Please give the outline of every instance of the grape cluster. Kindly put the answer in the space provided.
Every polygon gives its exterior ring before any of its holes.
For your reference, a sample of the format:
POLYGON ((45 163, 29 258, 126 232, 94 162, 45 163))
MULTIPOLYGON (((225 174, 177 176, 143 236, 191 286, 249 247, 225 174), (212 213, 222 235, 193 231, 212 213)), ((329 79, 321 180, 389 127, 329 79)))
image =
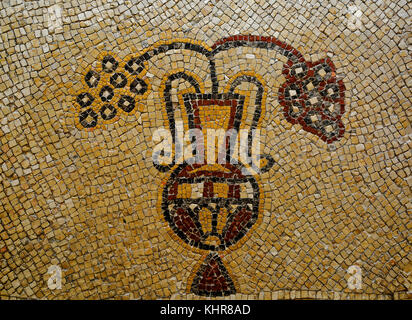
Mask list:
POLYGON ((279 102, 284 108, 284 114, 287 120, 293 124, 298 123, 302 125, 303 129, 317 135, 323 140, 330 143, 340 138, 344 132, 344 128, 341 117, 344 112, 344 92, 345 88, 342 80, 337 80, 334 66, 331 60, 327 58, 313 63, 311 62, 301 61, 294 63, 291 61, 284 65, 283 72, 287 80, 283 86, 279 89, 279 102))
POLYGON ((126 113, 132 112, 136 106, 136 99, 147 92, 148 88, 148 84, 142 79, 136 76, 144 70, 143 65, 136 63, 132 58, 122 69, 119 62, 113 56, 108 54, 103 57, 100 68, 101 72, 93 70, 89 70, 84 77, 84 81, 88 87, 85 91, 78 94, 75 100, 79 108, 79 123, 84 128, 93 128, 97 126, 99 122, 106 123, 113 121, 118 114, 120 110, 126 113))

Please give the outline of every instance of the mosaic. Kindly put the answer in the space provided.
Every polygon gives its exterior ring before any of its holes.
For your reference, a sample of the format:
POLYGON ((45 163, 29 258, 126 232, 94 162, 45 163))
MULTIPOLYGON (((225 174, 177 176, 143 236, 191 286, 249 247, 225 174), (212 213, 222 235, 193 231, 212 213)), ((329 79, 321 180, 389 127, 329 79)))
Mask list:
POLYGON ((411 111, 409 29, 410 5, 405 1, 259 1, 125 1, 121 0, 33 1, 5 0, 0 5, 0 299, 411 299, 412 265, 410 260, 411 158, 411 111))
MULTIPOLYGON (((129 114, 135 109, 137 100, 148 94, 150 85, 148 80, 139 75, 148 72, 146 62, 155 56, 179 49, 191 51, 205 55, 208 60, 212 87, 211 93, 202 92, 198 81, 186 71, 172 70, 161 87, 164 105, 173 145, 177 144, 175 109, 171 98, 172 82, 181 79, 187 81, 195 93, 180 94, 189 130, 212 126, 218 129, 239 131, 245 107, 245 96, 234 93, 235 89, 244 82, 254 84, 257 88, 252 122, 249 129, 247 152, 250 157, 252 148, 252 131, 258 127, 266 92, 260 76, 249 73, 237 75, 232 81, 228 92, 219 94, 219 83, 216 76, 215 57, 220 52, 240 47, 262 48, 276 51, 288 59, 281 70, 287 80, 279 89, 278 99, 287 120, 292 124, 299 123, 305 131, 315 134, 328 143, 332 142, 343 136, 344 128, 340 119, 344 111, 344 85, 342 80, 337 81, 334 65, 330 59, 324 59, 314 63, 307 62, 297 50, 275 38, 250 35, 235 35, 218 41, 209 49, 207 45, 188 40, 172 40, 158 43, 143 53, 132 57, 120 64, 111 54, 104 55, 99 64, 99 70, 90 70, 83 76, 89 90, 80 92, 76 97, 80 126, 86 129, 97 127, 99 122, 111 123, 120 110, 129 114)), ((171 228, 178 237, 193 247, 210 251, 191 282, 190 292, 207 296, 222 296, 236 293, 235 286, 219 255, 213 252, 224 250, 237 243, 246 235, 262 213, 261 194, 257 179, 243 174, 241 164, 222 163, 209 163, 210 157, 194 164, 189 163, 162 165, 154 163, 155 168, 163 172, 172 169, 172 173, 162 185, 160 204, 160 209, 171 228)), ((275 164, 271 155, 263 155, 266 164, 260 170, 267 171, 275 164)), ((227 137, 223 159, 230 159, 229 145, 231 137, 227 137)))

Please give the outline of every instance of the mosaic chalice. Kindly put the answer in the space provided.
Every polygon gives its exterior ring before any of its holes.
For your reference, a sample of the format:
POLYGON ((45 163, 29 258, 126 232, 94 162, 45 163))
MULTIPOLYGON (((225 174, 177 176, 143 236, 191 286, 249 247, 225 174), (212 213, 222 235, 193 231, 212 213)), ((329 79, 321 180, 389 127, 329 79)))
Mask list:
MULTIPOLYGON (((173 169, 164 186, 162 192, 161 209, 165 219, 175 234, 186 243, 193 247, 209 252, 192 278, 190 291, 198 295, 209 296, 220 296, 232 294, 236 292, 234 283, 222 261, 221 254, 226 250, 240 241, 257 221, 262 203, 259 185, 254 175, 246 174, 242 164, 234 164, 229 161, 214 161, 208 164, 208 158, 201 163, 190 164, 186 163, 177 165, 173 169)), ((207 129, 233 129, 238 133, 244 107, 245 97, 232 92, 221 94, 204 94, 200 93, 183 95, 184 106, 188 119, 188 125, 190 129, 198 129, 202 131, 204 139, 203 147, 207 145, 207 129)), ((216 155, 223 149, 225 159, 230 160, 230 138, 228 135, 224 141, 224 147, 217 151, 216 155)))

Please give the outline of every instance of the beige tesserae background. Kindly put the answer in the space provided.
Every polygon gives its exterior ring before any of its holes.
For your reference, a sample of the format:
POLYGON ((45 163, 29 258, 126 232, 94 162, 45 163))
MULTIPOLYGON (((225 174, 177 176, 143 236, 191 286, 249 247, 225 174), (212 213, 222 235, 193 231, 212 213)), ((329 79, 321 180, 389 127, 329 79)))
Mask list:
POLYGON ((284 299, 410 299, 412 264, 410 260, 411 148, 410 6, 405 0, 389 1, 253 1, 207 0, 203 1, 43 0, 38 1, 4 0, 0 4, 0 299, 284 299), (244 165, 154 163, 155 133, 160 127, 180 134, 192 128, 259 129, 263 171, 246 174, 244 165))

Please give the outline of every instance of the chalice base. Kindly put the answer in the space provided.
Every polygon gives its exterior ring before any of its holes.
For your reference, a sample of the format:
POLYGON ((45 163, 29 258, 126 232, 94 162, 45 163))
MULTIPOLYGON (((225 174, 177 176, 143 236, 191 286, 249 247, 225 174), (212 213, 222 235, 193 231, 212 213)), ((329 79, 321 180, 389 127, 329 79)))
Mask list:
POLYGON ((205 259, 197 271, 195 276, 192 282, 190 291, 197 295, 211 297, 221 296, 225 296, 236 293, 236 290, 233 281, 224 265, 222 260, 217 252, 211 252, 205 259))

